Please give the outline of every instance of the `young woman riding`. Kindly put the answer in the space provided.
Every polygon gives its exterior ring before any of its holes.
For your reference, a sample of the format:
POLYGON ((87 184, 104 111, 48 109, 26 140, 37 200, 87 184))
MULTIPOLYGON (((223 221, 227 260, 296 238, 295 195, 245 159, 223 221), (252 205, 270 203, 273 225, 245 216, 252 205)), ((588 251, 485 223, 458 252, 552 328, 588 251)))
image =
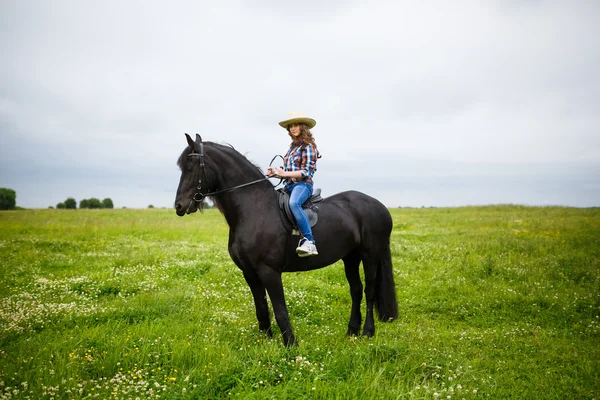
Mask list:
POLYGON ((313 194, 313 177, 316 170, 317 160, 320 156, 314 139, 310 131, 316 124, 315 120, 307 117, 300 113, 291 113, 288 119, 279 123, 288 133, 292 141, 291 145, 284 158, 284 168, 268 168, 266 175, 270 177, 285 178, 285 187, 290 195, 289 205, 303 236, 296 250, 299 257, 304 257, 318 255, 317 249, 308 218, 301 205, 313 194))

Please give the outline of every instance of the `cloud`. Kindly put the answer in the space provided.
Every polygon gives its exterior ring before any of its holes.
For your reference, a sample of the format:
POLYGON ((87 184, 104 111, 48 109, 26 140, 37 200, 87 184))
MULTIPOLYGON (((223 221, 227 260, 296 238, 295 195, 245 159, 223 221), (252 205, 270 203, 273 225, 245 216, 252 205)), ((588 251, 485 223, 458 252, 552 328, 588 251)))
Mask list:
MULTIPOLYGON (((287 136, 276 124, 291 111, 304 111, 318 120, 314 133, 323 154, 316 181, 334 188, 347 167, 356 166, 368 171, 371 165, 393 177, 400 159, 403 173, 423 174, 450 171, 461 176, 485 171, 489 179, 509 169, 513 177, 543 173, 542 165, 554 171, 571 171, 573 178, 597 179, 600 156, 599 112, 600 108, 600 50, 598 46, 600 7, 592 2, 527 1, 523 2, 463 2, 459 5, 440 1, 423 3, 380 1, 326 2, 257 1, 187 2, 81 2, 6 1, 0 5, 0 49, 4 57, 0 67, 0 187, 19 182, 21 205, 46 206, 45 198, 29 194, 41 179, 57 182, 69 181, 72 173, 106 180, 106 192, 121 190, 119 180, 148 182, 165 206, 170 205, 162 193, 168 185, 152 177, 162 174, 176 186, 178 172, 174 162, 185 145, 183 132, 200 133, 207 141, 228 142, 264 168, 274 154, 286 152, 287 136)), ((123 201, 143 205, 152 194, 138 195, 130 190, 123 201)), ((569 196, 569 205, 589 204, 590 191, 580 190, 580 197, 569 196)), ((48 188, 55 198, 63 199, 71 195, 57 184, 48 188)), ((516 202, 529 200, 527 190, 514 190, 516 202)), ((478 195, 474 189, 472 202, 494 201, 494 197, 478 195)), ((441 198, 438 189, 430 189, 431 204, 441 198)), ((378 190, 367 181, 361 183, 367 192, 378 190)), ((453 204, 468 199, 455 195, 453 204)), ((390 204, 398 203, 389 191, 390 204)), ((81 187, 72 184, 71 193, 81 187)))

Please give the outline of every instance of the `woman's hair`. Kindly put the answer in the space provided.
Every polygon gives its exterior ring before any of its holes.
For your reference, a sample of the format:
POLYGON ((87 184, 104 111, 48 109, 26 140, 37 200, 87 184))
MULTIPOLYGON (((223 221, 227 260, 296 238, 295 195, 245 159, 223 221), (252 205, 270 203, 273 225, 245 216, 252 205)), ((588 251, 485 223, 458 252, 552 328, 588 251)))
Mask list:
POLYGON ((291 135, 289 125, 287 128, 288 133, 292 140, 292 146, 296 146, 303 142, 306 144, 312 144, 317 152, 317 158, 322 158, 317 148, 316 143, 310 130, 307 125, 302 123, 298 125, 300 125, 301 133, 297 138, 291 135))

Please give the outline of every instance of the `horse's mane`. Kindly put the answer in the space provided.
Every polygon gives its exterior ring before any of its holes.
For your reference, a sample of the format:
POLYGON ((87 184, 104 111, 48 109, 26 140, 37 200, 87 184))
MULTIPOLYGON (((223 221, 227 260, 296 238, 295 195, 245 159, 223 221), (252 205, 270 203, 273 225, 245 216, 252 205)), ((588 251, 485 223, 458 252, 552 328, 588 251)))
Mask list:
MULTIPOLYGON (((262 174, 262 168, 254 162, 250 160, 244 155, 238 151, 230 144, 220 144, 212 142, 203 142, 205 146, 209 148, 213 147, 225 153, 235 159, 254 168, 262 174)), ((189 154, 193 153, 193 147, 187 146, 182 153, 178 159, 177 164, 180 169, 183 169, 186 160, 189 154)))
POLYGON ((254 162, 247 158, 245 154, 242 154, 238 151, 230 144, 222 145, 214 143, 211 143, 225 152, 230 155, 237 160, 254 168, 263 175, 261 167, 254 162))

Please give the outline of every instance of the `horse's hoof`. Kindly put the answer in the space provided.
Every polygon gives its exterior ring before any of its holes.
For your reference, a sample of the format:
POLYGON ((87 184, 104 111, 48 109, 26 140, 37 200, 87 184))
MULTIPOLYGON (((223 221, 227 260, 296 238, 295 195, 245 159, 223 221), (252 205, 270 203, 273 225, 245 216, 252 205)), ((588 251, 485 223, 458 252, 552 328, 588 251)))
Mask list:
POLYGON ((260 329, 261 332, 266 335, 270 338, 274 337, 273 336, 273 331, 271 327, 267 327, 269 328, 260 329))
POLYGON ((375 333, 375 330, 373 329, 364 329, 362 335, 366 337, 373 337, 375 333))
POLYGON ((349 326, 347 333, 348 336, 358 336, 359 334, 359 329, 357 328, 350 328, 349 326))
POLYGON ((294 336, 292 336, 292 337, 286 340, 286 338, 284 338, 284 344, 286 348, 294 348, 298 347, 298 344, 294 336))

